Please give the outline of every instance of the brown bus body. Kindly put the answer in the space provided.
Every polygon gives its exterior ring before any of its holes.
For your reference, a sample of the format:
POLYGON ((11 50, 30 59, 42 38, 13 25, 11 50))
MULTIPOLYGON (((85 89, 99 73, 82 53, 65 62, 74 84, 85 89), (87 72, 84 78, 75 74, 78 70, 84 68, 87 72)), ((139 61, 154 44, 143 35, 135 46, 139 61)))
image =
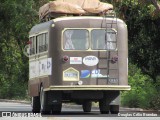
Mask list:
POLYGON ((108 113, 109 111, 112 113, 117 113, 119 110, 119 98, 121 90, 130 90, 130 86, 128 86, 128 38, 127 27, 125 23, 121 20, 117 18, 90 17, 82 16, 78 16, 76 17, 62 17, 51 20, 47 22, 41 23, 33 27, 30 32, 29 35, 31 43, 30 45, 29 68, 29 94, 32 98, 32 104, 33 112, 52 113, 61 111, 62 102, 75 102, 83 105, 84 112, 91 112, 91 101, 99 102, 100 112, 103 113, 108 113), (98 37, 102 37, 99 40, 98 37))

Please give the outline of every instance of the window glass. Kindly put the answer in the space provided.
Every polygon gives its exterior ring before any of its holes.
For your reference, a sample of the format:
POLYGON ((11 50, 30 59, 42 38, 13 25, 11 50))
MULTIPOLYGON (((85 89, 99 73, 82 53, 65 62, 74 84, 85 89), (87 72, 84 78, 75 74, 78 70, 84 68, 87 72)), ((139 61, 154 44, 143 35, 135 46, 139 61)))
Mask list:
POLYGON ((81 29, 68 29, 70 30, 66 30, 63 35, 63 48, 66 50, 87 50, 89 47, 89 34, 87 30, 81 29))
POLYGON ((48 37, 48 33, 44 34, 46 35, 46 40, 47 50, 48 48, 48 44, 49 38, 48 37))
POLYGON ((34 55, 35 53, 35 39, 34 38, 36 37, 31 37, 30 40, 31 44, 30 45, 30 55, 34 55))
POLYGON ((92 30, 91 33, 92 49, 97 50, 106 50, 104 49, 111 50, 115 50, 116 48, 116 32, 113 30, 107 30, 107 31, 104 29, 94 29, 96 30, 92 30))
POLYGON ((45 42, 44 43, 45 47, 45 51, 49 50, 48 49, 48 33, 45 33, 44 36, 45 42))
POLYGON ((37 36, 38 46, 39 52, 43 52, 42 51, 41 47, 42 45, 41 35, 39 35, 37 36))
POLYGON ((38 50, 39 48, 39 53, 44 52, 48 50, 48 34, 46 33, 44 33, 39 35, 38 34, 37 39, 39 43, 39 47, 38 50))

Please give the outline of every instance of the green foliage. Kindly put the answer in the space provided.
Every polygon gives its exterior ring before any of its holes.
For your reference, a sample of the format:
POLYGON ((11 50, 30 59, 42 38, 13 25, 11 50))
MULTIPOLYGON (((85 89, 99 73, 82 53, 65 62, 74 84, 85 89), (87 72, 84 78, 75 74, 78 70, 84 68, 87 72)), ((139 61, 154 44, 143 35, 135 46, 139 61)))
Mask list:
POLYGON ((157 109, 160 104, 159 105, 160 100, 158 92, 155 86, 152 82, 150 77, 146 75, 142 74, 141 70, 137 68, 137 66, 130 64, 129 67, 129 83, 131 86, 132 87, 130 91, 128 91, 122 92, 122 104, 123 106, 136 107, 148 109, 157 109))
POLYGON ((160 60, 159 56, 160 54, 160 50, 159 48, 160 44, 159 40, 160 36, 160 11, 158 15, 155 10, 157 9, 151 4, 141 4, 135 1, 138 1, 136 0, 131 0, 131 2, 125 0, 117 7, 121 10, 118 13, 120 17, 121 18, 125 20, 128 26, 129 40, 129 56, 130 60, 140 68, 141 68, 143 73, 149 75, 156 84, 157 78, 158 75, 159 77, 160 73, 160 63, 159 65, 160 60))
POLYGON ((38 18, 38 11, 40 6, 49 1, 50 0, 11 0, 1 0, 0 9, 0 27, 1 25, 0 34, 0 60, 1 58, 0 65, 0 98, 11 98, 24 97, 26 94, 27 87, 28 81, 28 58, 23 54, 23 50, 28 40, 28 33, 31 28, 34 24, 38 23, 39 19, 38 18))
POLYGON ((159 110, 160 102, 160 92, 156 92, 156 94, 154 94, 154 98, 153 96, 150 101, 151 101, 150 104, 151 107, 150 108, 155 110, 159 110))
POLYGON ((8 0, 4 0, 6 1, 1 1, 0 8, 0 27, 1 25, 0 34, 0 60, 1 58, 0 65, 0 98, 11 98, 20 96, 23 97, 26 95, 28 76, 28 58, 24 56, 23 51, 23 49, 26 44, 28 40, 28 33, 31 27, 38 21, 38 17, 37 12, 31 7, 34 3, 34 1, 30 0, 31 1, 26 0, 20 1, 22 0, 16 0, 12 1, 8 0))

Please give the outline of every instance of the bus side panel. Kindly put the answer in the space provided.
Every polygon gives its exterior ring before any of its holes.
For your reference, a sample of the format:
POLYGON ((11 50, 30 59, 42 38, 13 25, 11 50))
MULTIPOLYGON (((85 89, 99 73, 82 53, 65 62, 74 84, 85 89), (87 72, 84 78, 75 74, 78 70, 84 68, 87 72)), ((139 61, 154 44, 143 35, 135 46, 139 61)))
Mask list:
POLYGON ((53 85, 62 85, 62 82, 61 75, 60 71, 62 71, 61 65, 62 63, 62 59, 60 59, 60 51, 61 47, 60 43, 61 37, 61 33, 59 29, 60 29, 59 26, 58 27, 55 23, 54 27, 51 28, 50 33, 49 49, 49 57, 52 58, 52 73, 49 77, 50 83, 48 84, 53 85))
POLYGON ((33 80, 29 80, 28 85, 28 90, 29 94, 28 92, 29 96, 33 96, 31 97, 35 96, 39 96, 39 81, 33 80))
MULTIPOLYGON (((36 62, 32 62, 32 64, 34 68, 36 75, 32 76, 33 77, 29 79, 28 83, 28 87, 29 95, 32 96, 39 96, 40 92, 40 87, 43 86, 44 88, 48 88, 51 84, 50 83, 50 77, 49 73, 47 74, 44 72, 40 73, 40 69, 44 69, 42 67, 41 61, 43 63, 45 60, 45 66, 46 64, 46 60, 49 58, 53 59, 49 56, 49 52, 50 44, 49 42, 51 38, 51 28, 53 21, 48 21, 50 22, 47 22, 35 25, 31 30, 30 32, 30 36, 32 36, 36 37, 36 40, 35 45, 36 43, 35 51, 36 51, 34 56, 29 57, 30 63, 31 65, 31 61, 35 61, 36 62), (47 42, 49 43, 48 48, 48 52, 46 51, 39 52, 40 47, 39 44, 40 44, 37 38, 37 36, 43 34, 43 33, 47 33, 49 35, 48 38, 49 41, 47 42)), ((31 66, 28 68, 31 69, 31 66)), ((44 41, 44 36, 43 39, 44 41)))
POLYGON ((118 42, 117 40, 118 44, 118 60, 119 64, 118 62, 119 66, 119 84, 122 85, 128 85, 128 36, 127 27, 125 23, 118 23, 118 42))

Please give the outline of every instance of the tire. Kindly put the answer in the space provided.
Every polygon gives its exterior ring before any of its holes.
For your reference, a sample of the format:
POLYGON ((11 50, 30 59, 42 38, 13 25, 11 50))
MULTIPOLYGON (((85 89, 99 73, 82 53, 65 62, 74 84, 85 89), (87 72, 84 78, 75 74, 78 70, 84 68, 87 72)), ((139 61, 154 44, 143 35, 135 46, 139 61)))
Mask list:
POLYGON ((46 91, 45 93, 42 86, 41 85, 40 96, 40 112, 43 114, 50 114, 51 111, 50 106, 47 105, 46 91))
POLYGON ((32 103, 31 104, 32 108, 32 112, 35 113, 39 113, 40 111, 40 96, 35 96, 37 97, 32 97, 32 103))
POLYGON ((91 112, 92 104, 92 102, 88 101, 84 101, 82 105, 84 113, 85 112, 91 112))
POLYGON ((118 114, 119 112, 119 105, 110 105, 110 110, 111 114, 118 114))
POLYGON ((109 114, 109 105, 106 100, 107 99, 103 99, 99 101, 99 105, 100 113, 103 114, 109 114))
POLYGON ((58 103, 60 104, 52 105, 52 114, 60 114, 61 112, 62 107, 62 103, 58 103))

